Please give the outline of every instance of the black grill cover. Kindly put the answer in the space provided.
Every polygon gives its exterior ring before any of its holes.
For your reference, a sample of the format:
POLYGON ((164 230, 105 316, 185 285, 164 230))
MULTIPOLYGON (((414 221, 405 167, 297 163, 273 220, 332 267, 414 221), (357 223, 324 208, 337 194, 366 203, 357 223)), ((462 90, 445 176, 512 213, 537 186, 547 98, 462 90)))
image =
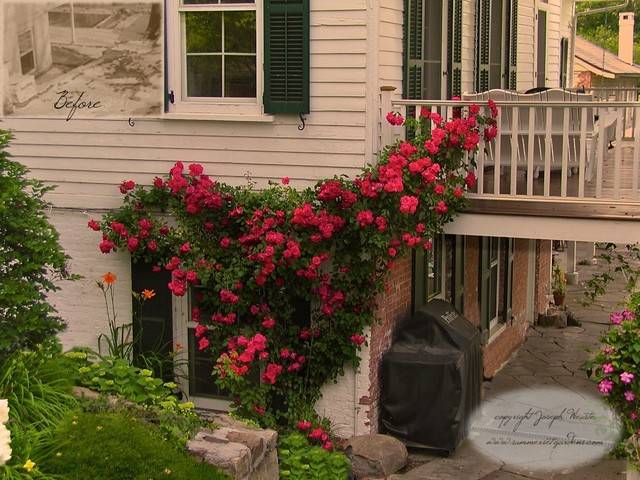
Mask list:
POLYGON ((467 434, 469 416, 479 404, 482 384, 482 353, 479 331, 450 304, 441 300, 432 300, 399 327, 395 341, 382 360, 381 422, 384 430, 412 445, 453 452, 467 434))

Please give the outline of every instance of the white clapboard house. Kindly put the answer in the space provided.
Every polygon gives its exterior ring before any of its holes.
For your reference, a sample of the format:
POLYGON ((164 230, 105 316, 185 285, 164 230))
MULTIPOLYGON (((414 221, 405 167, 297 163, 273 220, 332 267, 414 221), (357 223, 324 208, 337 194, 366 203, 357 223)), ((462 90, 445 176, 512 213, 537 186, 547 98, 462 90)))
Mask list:
MULTIPOLYGON (((450 113, 452 106, 495 99, 500 109, 500 133, 493 145, 483 146, 477 160, 478 185, 468 211, 447 227, 447 234, 437 238, 432 255, 399 261, 390 276, 391 288, 379 312, 380 322, 372 327, 359 371, 348 371, 337 384, 328 386, 316 410, 331 418, 343 437, 378 429, 379 364, 398 320, 432 298, 447 298, 483 331, 485 376, 490 378, 520 345, 530 324, 548 307, 551 264, 551 240, 629 242, 640 237, 639 170, 640 166, 639 103, 602 101, 596 94, 570 92, 575 44, 575 1, 569 0, 257 0, 240 3, 236 0, 164 0, 164 112, 150 117, 65 119, 61 112, 32 116, 5 115, 1 126, 15 131, 11 153, 37 177, 58 186, 48 197, 53 204, 50 214, 81 281, 66 286, 52 299, 69 325, 61 337, 66 347, 96 344, 98 334, 107 328, 102 301, 93 281, 108 270, 118 275, 118 303, 123 319, 131 313, 130 287, 154 287, 147 273, 132 267, 127 253, 102 256, 96 246, 96 234, 85 227, 88 219, 120 204, 119 182, 130 178, 149 183, 179 160, 202 163, 208 173, 230 184, 243 184, 248 176, 261 185, 288 175, 293 185, 304 186, 337 174, 353 175, 372 161, 382 145, 404 132, 383 122, 390 109, 411 113, 426 107, 450 113), (199 16, 208 16, 212 29, 197 34, 229 38, 228 51, 189 50, 186 45, 199 16), (235 16, 244 20, 229 25, 222 19, 235 16), (535 87, 550 87, 548 91, 524 94, 535 87)), ((160 292, 148 320, 163 327, 163 335, 185 346, 190 365, 187 392, 200 406, 223 407, 209 376, 213 360, 196 352, 183 299, 173 299, 158 285, 160 292)), ((5 42, 3 65, 15 58, 17 42, 5 42)))

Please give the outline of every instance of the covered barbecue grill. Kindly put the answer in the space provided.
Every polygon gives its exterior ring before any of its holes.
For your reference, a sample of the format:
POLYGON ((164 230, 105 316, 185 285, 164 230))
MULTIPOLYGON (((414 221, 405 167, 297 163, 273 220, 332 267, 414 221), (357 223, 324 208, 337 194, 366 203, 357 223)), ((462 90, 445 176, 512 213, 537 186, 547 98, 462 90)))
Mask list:
POLYGON ((466 436, 468 427, 467 423, 474 409, 479 405, 482 385, 482 353, 479 330, 464 317, 450 304, 441 300, 432 300, 399 327, 395 341, 383 358, 382 365, 381 419, 383 430, 411 445, 453 452, 466 436))

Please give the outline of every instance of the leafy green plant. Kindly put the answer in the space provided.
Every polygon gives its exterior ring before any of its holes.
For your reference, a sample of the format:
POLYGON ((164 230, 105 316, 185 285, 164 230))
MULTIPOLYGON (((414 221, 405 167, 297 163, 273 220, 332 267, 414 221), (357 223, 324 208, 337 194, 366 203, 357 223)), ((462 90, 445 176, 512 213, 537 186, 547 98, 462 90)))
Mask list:
POLYGON ((567 283, 565 273, 561 266, 555 263, 552 273, 552 292, 555 294, 564 295, 566 292, 566 287, 567 283))
POLYGON ((640 280, 640 246, 637 244, 628 244, 624 249, 618 248, 616 244, 612 243, 607 243, 604 247, 603 251, 596 256, 597 261, 604 267, 599 273, 594 273, 585 285, 585 290, 583 294, 582 305, 587 306, 597 303, 595 302, 606 293, 609 286, 618 279, 622 279, 624 283, 624 291, 628 294, 630 299, 636 298, 632 301, 638 302, 638 283, 640 280))
POLYGON ((46 211, 48 205, 43 198, 51 188, 36 180, 27 178, 27 169, 11 159, 6 149, 11 138, 11 133, 0 129, 0 313, 0 361, 17 350, 32 349, 64 328, 64 323, 48 300, 46 295, 58 289, 56 280, 77 278, 70 274, 67 268, 68 258, 60 247, 58 234, 47 218, 46 211))
POLYGON ((122 412, 108 413, 86 413, 78 412, 65 419, 56 430, 49 447, 37 453, 36 460, 42 470, 63 476, 68 480, 163 480, 170 479, 209 480, 221 480, 227 478, 220 471, 205 463, 200 463, 185 452, 177 449, 161 439, 156 427, 148 424, 135 417, 122 412))
POLYGON ((302 434, 292 433, 281 438, 279 446, 280 478, 296 480, 321 480, 330 479, 335 480, 348 479, 350 472, 350 463, 344 454, 337 452, 330 452, 320 447, 310 445, 308 441, 302 434))

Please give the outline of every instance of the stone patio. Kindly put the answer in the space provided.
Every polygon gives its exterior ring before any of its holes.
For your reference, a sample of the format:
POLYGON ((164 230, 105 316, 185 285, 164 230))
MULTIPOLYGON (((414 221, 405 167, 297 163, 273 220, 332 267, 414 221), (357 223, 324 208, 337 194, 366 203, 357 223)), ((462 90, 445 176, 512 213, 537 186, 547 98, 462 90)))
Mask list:
MULTIPOLYGON (((608 288, 609 293, 594 306, 586 308, 579 303, 583 290, 582 285, 568 286, 566 303, 582 325, 562 329, 531 326, 525 343, 493 380, 484 384, 484 394, 487 399, 507 390, 548 385, 569 389, 579 394, 583 392, 595 393, 595 386, 580 367, 589 356, 589 351, 599 347, 598 337, 608 326, 608 311, 616 307, 624 299, 623 282, 617 282, 608 288)), ((621 480, 625 478, 625 461, 604 459, 597 463, 565 472, 543 474, 512 470, 504 465, 483 456, 474 450, 470 442, 465 441, 450 458, 442 458, 411 448, 409 458, 409 468, 402 474, 390 476, 392 480, 606 480, 621 480)), ((592 244, 578 244, 578 260, 592 260, 592 244)), ((602 267, 591 264, 579 267, 581 281, 587 279, 602 267)), ((565 263, 564 253, 560 251, 558 255, 560 263, 565 263)))

